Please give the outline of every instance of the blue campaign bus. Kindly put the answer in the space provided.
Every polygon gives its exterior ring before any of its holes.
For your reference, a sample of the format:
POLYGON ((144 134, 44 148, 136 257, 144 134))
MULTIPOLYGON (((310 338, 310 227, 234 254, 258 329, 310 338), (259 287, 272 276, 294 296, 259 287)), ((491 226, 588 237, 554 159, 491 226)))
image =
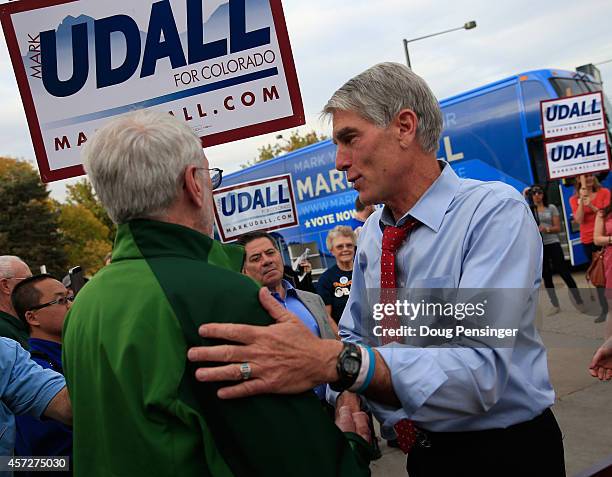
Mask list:
MULTIPOLYGON (((557 205, 561 213, 563 246, 566 254, 576 266, 587 261, 579 242, 578 226, 572 220, 569 198, 574 192, 572 180, 565 184, 559 181, 547 182, 547 177, 540 114, 540 100, 550 99, 601 90, 602 84, 586 73, 558 70, 544 69, 521 73, 440 101, 444 122, 444 127, 438 153, 439 158, 448 161, 459 176, 483 180, 497 180, 510 184, 521 192, 527 186, 538 183, 544 185, 549 202, 557 205)), ((274 232, 282 246, 286 260, 295 259, 308 247, 315 271, 321 271, 335 263, 325 247, 325 239, 329 230, 337 225, 358 226, 354 216, 354 202, 357 195, 346 180, 344 173, 335 170, 335 144, 327 140, 231 174, 222 180, 224 186, 290 173, 297 205, 300 225, 274 232)), ((606 173, 599 177, 606 187, 612 184, 606 173)), ((605 99, 605 111, 611 111, 609 102, 605 99)))

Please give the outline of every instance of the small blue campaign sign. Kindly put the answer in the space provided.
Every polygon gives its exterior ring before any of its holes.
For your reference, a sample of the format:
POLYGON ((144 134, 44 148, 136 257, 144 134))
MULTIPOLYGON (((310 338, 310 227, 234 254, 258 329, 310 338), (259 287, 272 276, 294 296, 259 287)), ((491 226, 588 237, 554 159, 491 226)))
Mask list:
POLYGON ((605 129, 605 121, 603 101, 603 97, 601 92, 585 94, 551 100, 541 101, 542 125, 545 139, 550 139, 579 134, 587 134, 605 129))
POLYGON ((299 224, 292 184, 291 175, 287 174, 238 184, 213 191, 214 200, 216 225, 223 242, 231 241, 248 232, 278 230, 295 226, 299 224))
POLYGON ((567 139, 546 142, 545 146, 549 176, 550 181, 551 180, 582 174, 586 174, 602 172, 610 169, 609 147, 607 141, 607 136, 606 132, 601 132, 590 135, 567 139))

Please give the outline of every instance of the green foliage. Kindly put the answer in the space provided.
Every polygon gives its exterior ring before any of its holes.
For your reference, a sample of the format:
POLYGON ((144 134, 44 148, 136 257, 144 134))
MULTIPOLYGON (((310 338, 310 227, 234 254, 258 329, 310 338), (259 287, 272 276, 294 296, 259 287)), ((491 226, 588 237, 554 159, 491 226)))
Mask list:
POLYGON ((18 255, 28 264, 34 273, 38 273, 40 265, 46 265, 48 272, 60 278, 66 273, 68 263, 58 225, 58 211, 50 197, 46 186, 41 182, 37 173, 28 162, 9 158, 0 157, 0 225, 0 254, 18 255))
POLYGON ((94 216, 98 219, 100 223, 106 226, 108 230, 108 240, 113 243, 116 233, 116 226, 109 217, 96 195, 90 182, 85 178, 72 185, 67 185, 67 195, 66 202, 70 205, 80 205, 92 212, 94 216))
MULTIPOLYGON (((0 210, 0 254, 11 254, 21 256, 36 273, 39 266, 45 264, 48 271, 58 277, 62 277, 69 266, 81 265, 87 274, 92 275, 101 267, 104 256, 111 250, 117 227, 109 217, 97 197, 90 182, 85 179, 67 187, 66 204, 57 203, 49 198, 49 192, 34 169, 28 162, 0 157, 0 200, 3 206, 0 210)), ((258 156, 250 165, 268 160, 283 154, 326 139, 314 131, 302 135, 294 130, 288 139, 283 139, 273 145, 269 144, 260 148, 258 156)))
POLYGON ((258 157, 253 160, 241 165, 242 168, 246 168, 271 159, 277 157, 282 154, 296 150, 327 139, 327 136, 319 134, 313 130, 303 135, 302 135, 295 129, 287 140, 282 138, 275 144, 268 144, 263 146, 258 149, 258 157))
MULTIPOLYGON (((92 210, 81 204, 68 204, 61 205, 60 218, 60 226, 64 235, 64 249, 71 265, 79 265, 83 268, 86 275, 92 275, 102 267, 104 257, 112 248, 112 242, 108 240, 109 228, 95 216, 92 210)), ((91 203, 92 208, 97 204, 91 203)))

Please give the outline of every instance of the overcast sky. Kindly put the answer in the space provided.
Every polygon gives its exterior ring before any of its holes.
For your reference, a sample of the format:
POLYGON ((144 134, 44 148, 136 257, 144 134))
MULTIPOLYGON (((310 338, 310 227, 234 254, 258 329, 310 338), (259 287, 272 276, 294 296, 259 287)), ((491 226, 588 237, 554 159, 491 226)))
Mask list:
MULTIPOLYGON (((460 26, 471 19, 477 21, 479 27, 468 31, 462 30, 409 44, 413 70, 426 79, 439 99, 524 71, 543 68, 573 69, 578 65, 601 62, 612 58, 612 0, 502 0, 495 2, 480 0, 433 1, 429 0, 311 0, 307 1, 284 0, 283 5, 307 119, 306 129, 315 129, 329 135, 330 126, 318 120, 319 111, 330 95, 349 78, 376 63, 383 61, 406 62, 401 38, 413 38, 460 26)), ((34 154, 23 109, 3 35, 0 39, 0 155, 34 160, 34 154)), ((228 173, 237 170, 241 164, 255 157, 259 146, 272 142, 283 131, 209 148, 206 152, 212 167, 221 167, 228 173)), ((608 97, 612 97, 612 62, 599 66, 608 97)), ((51 184, 52 196, 63 201, 66 180, 51 184)))

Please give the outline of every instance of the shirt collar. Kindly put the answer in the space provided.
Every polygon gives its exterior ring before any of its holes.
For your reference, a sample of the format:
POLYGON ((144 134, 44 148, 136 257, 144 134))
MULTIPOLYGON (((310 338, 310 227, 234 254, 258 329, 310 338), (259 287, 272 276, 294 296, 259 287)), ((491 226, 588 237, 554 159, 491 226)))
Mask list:
POLYGON ((438 232, 444 217, 458 190, 460 185, 460 179, 446 161, 438 161, 442 169, 441 174, 420 198, 414 206, 396 222, 388 206, 384 206, 380 219, 381 228, 388 226, 398 226, 403 224, 410 216, 431 229, 435 232, 438 232))
POLYGON ((287 280, 283 279, 282 284, 286 292, 286 295, 295 296, 297 296, 297 292, 294 286, 287 280))
POLYGON ((244 248, 233 244, 222 244, 199 232, 194 229, 174 223, 145 219, 135 219, 119 225, 113 251, 113 263, 121 260, 163 257, 182 257, 198 261, 205 261, 211 264, 237 272, 241 272, 244 255, 244 248))
POLYGON ((38 338, 30 338, 29 342, 31 346, 31 349, 35 349, 42 350, 55 355, 50 357, 57 356, 61 358, 62 347, 61 343, 53 342, 55 341, 46 340, 38 338))
MULTIPOLYGON (((297 294, 296 290, 289 281, 283 279, 282 278, 281 283, 282 286, 285 291, 285 297, 288 296, 293 296, 293 297, 297 296, 297 294)), ((271 293, 276 296, 280 295, 276 292, 271 293)))

